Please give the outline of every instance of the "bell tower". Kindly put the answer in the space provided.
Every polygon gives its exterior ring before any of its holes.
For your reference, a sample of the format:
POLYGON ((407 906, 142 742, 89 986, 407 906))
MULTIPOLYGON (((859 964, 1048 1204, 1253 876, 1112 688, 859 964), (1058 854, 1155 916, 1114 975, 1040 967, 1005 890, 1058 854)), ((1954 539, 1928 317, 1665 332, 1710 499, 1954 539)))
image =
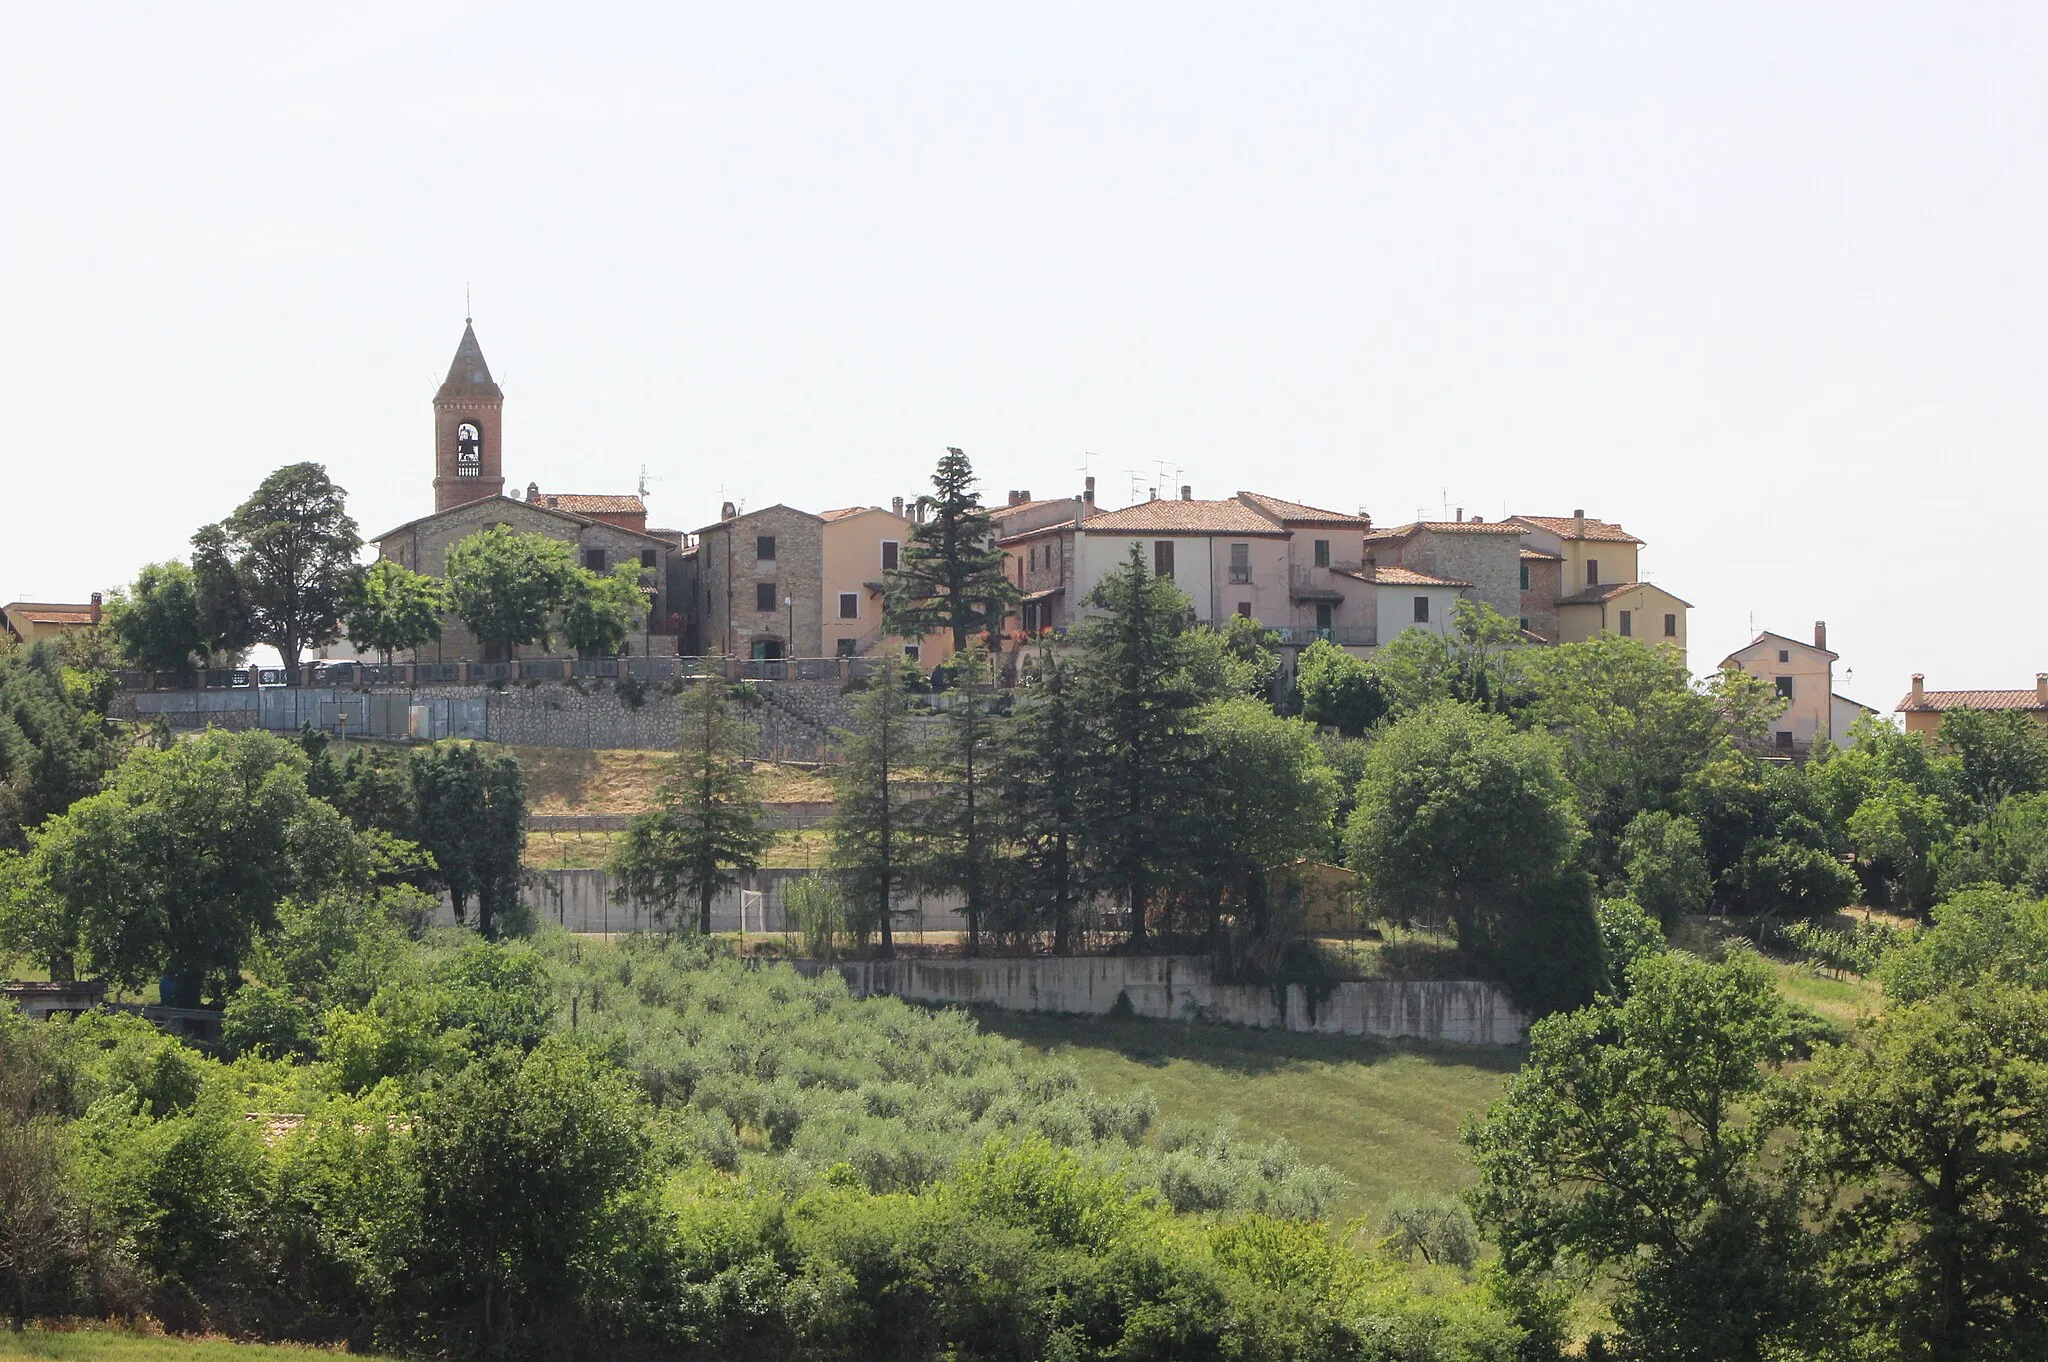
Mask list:
POLYGON ((447 376, 433 400, 435 415, 435 513, 470 502, 503 494, 504 487, 501 441, 503 394, 491 376, 469 318, 447 376))

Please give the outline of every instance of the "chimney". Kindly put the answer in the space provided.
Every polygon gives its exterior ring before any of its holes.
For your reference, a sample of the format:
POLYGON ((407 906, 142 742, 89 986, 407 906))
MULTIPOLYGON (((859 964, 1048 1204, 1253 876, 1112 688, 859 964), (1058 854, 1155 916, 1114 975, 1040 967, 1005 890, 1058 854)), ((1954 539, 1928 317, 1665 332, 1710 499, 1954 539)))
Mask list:
POLYGON ((1158 487, 1152 487, 1148 489, 1148 501, 1156 501, 1158 498, 1158 487))
POLYGON ((1583 508, 1575 508, 1573 512, 1575 538, 1583 539, 1585 535, 1585 513, 1583 508))
POLYGON ((891 512, 900 518, 903 512, 904 500, 901 496, 892 497, 891 504, 891 512))
POLYGON ((1459 505, 1456 509, 1454 517, 1454 521, 1459 522, 1463 522, 1465 518, 1463 514, 1463 507, 1459 505))
POLYGON ((526 500, 530 503, 534 503, 538 502, 540 494, 537 482, 530 481, 526 490, 526 500))
POLYGON ((1918 702, 1924 698, 1924 674, 1914 673, 1911 679, 1911 697, 1914 702, 1918 702))
MULTIPOLYGON (((2037 706, 2048 709, 2048 673, 2036 673, 2036 686, 2037 706)), ((97 618, 97 607, 98 597, 95 593, 95 614, 97 618)))
MULTIPOLYGON (((90 622, 93 626, 97 626, 101 623, 102 617, 103 596, 101 592, 96 591, 91 593, 89 610, 90 622)), ((2044 680, 2043 684, 2048 686, 2048 680, 2044 680)))
POLYGON ((1020 489, 1018 493, 1019 504, 1024 504, 1029 503, 1032 499, 1032 495, 1029 489, 1020 489))
POLYGON ((726 501, 721 504, 720 520, 729 521, 736 518, 736 504, 730 501, 726 501))
POLYGON ((1824 621, 1816 621, 1814 627, 1814 646, 1818 649, 1827 651, 1827 628, 1824 621))
POLYGON ((1180 498, 1184 501, 1191 500, 1191 485, 1183 484, 1180 488, 1180 498))
POLYGON ((1087 497, 1080 495, 1073 497, 1074 517, 1076 526, 1084 519, 1092 508, 1087 497))

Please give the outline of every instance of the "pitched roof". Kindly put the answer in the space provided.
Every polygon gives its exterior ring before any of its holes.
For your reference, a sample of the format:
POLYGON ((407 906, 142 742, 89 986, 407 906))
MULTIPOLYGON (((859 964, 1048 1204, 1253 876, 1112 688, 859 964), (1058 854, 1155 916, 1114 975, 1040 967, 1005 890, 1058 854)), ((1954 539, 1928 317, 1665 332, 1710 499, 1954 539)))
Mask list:
MULTIPOLYGON (((1003 547, 1021 544, 1027 541, 1054 534, 1072 532, 1077 521, 1070 517, 1064 520, 997 537, 996 543, 999 547, 1003 547)), ((1091 527, 1099 516, 1088 521, 1091 527)))
POLYGON ((801 510, 783 503, 776 504, 751 511, 739 511, 734 516, 716 521, 700 528, 699 533, 718 531, 742 521, 777 510, 788 512, 802 518, 823 522, 823 517, 817 514, 801 510))
POLYGON ((1441 578, 1399 566, 1376 567, 1374 577, 1367 579, 1381 585, 1424 587, 1468 587, 1473 584, 1462 580, 1441 578))
POLYGON ((446 398, 502 398, 502 392, 491 376, 470 321, 466 317, 464 332, 454 356, 446 379, 436 395, 436 401, 446 398))
POLYGON ((2038 689, 2021 690, 1964 690, 1944 691, 1924 690, 1917 696, 1909 692, 1896 707, 1897 712, 1942 712, 1950 710, 2006 710, 2039 711, 2048 710, 2038 689))
POLYGON ((539 505, 580 515, 619 514, 645 514, 646 508, 642 499, 636 495, 576 494, 569 493, 541 493, 539 505))
POLYGON ((1368 522, 1361 516, 1319 508, 1257 493, 1242 490, 1236 493, 1236 499, 1286 524, 1343 528, 1365 528, 1368 522))
POLYGON ((0 614, 11 620, 38 624, 72 626, 89 626, 94 623, 91 604, 15 602, 0 607, 0 614))
POLYGON ((1537 549, 1524 545, 1519 549, 1519 558, 1526 560, 1553 561, 1562 561, 1561 555, 1544 550, 1537 549))
POLYGON ((1625 531, 1620 525, 1588 517, 1583 520, 1583 533, 1576 517, 1516 515, 1513 519, 1558 535, 1563 539, 1603 542, 1616 542, 1642 544, 1641 540, 1625 531))
POLYGON ((1505 523, 1489 523, 1478 520, 1442 522, 1419 521, 1400 526, 1367 532, 1367 542, 1382 542, 1409 537, 1418 532, 1481 534, 1521 534, 1520 527, 1505 523))
POLYGON ((858 506, 832 509, 819 513, 819 518, 828 523, 880 509, 876 507, 858 506))
POLYGON ((1572 605, 1597 604, 1614 599, 1635 590, 1645 588, 1658 591, 1690 609, 1690 603, 1651 583, 1641 582, 1624 582, 1592 587, 1571 596, 1562 597, 1555 603, 1560 606, 1572 605))
POLYGON ((1030 509, 1071 501, 1075 499, 1070 496, 1060 498, 1044 498, 984 508, 987 514, 994 518, 999 519, 1011 514, 1030 509))
POLYGON ((1161 499, 1090 517, 1084 524, 1085 531, 1112 534, 1284 536, 1284 532, 1271 521, 1237 500, 1161 499))
POLYGON ((1766 630, 1760 631, 1753 640, 1735 653, 1729 655, 1730 659, 1769 640, 1780 644, 1820 653, 1832 660, 1839 660, 1839 654, 1825 648, 1821 648, 1810 642, 1766 630))
POLYGON ((369 538, 368 542, 378 543, 411 529, 459 512, 468 511, 489 503, 500 503, 536 514, 574 522, 580 525, 602 526, 606 530, 632 535, 672 548, 676 547, 675 543, 648 532, 635 530, 610 522, 595 520, 588 516, 529 502, 519 498, 498 494, 418 517, 369 538))

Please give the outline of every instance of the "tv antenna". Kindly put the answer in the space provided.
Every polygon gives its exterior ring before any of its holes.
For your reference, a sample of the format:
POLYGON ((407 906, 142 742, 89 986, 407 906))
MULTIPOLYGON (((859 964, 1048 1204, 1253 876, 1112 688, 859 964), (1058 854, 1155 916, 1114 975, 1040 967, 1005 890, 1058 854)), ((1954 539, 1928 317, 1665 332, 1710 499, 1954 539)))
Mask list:
MULTIPOLYGON (((638 485, 638 495, 644 498, 649 494, 649 486, 650 482, 657 483, 663 480, 660 476, 650 476, 647 465, 643 463, 640 467, 638 485)), ((724 489, 721 486, 721 497, 724 489)))

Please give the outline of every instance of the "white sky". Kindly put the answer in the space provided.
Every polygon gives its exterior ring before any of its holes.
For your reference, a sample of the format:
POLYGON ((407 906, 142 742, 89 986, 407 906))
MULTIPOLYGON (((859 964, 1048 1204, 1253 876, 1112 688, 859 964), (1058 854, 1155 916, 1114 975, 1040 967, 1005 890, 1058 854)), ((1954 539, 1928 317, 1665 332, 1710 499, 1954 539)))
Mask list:
POLYGON ((2048 9, 2038 5, 947 5, 115 6, 0 0, 0 598, 80 599, 170 555, 284 461, 321 460, 347 489, 366 536, 431 509, 431 400, 461 331, 465 283, 506 405, 507 480, 565 491, 627 491, 648 464, 655 524, 695 528, 727 497, 820 509, 918 490, 944 444, 966 447, 989 493, 1072 494, 1087 450, 1107 504, 1164 479, 1212 497, 1247 487, 1400 521, 1452 508, 1605 516, 1650 541, 1644 573, 1694 603, 1691 662, 1704 670, 1758 627, 1804 636, 1823 617, 1853 695, 1888 711, 1917 669, 1936 687, 2027 687, 2048 662, 2043 589, 2044 316, 2048 316, 2048 9))

